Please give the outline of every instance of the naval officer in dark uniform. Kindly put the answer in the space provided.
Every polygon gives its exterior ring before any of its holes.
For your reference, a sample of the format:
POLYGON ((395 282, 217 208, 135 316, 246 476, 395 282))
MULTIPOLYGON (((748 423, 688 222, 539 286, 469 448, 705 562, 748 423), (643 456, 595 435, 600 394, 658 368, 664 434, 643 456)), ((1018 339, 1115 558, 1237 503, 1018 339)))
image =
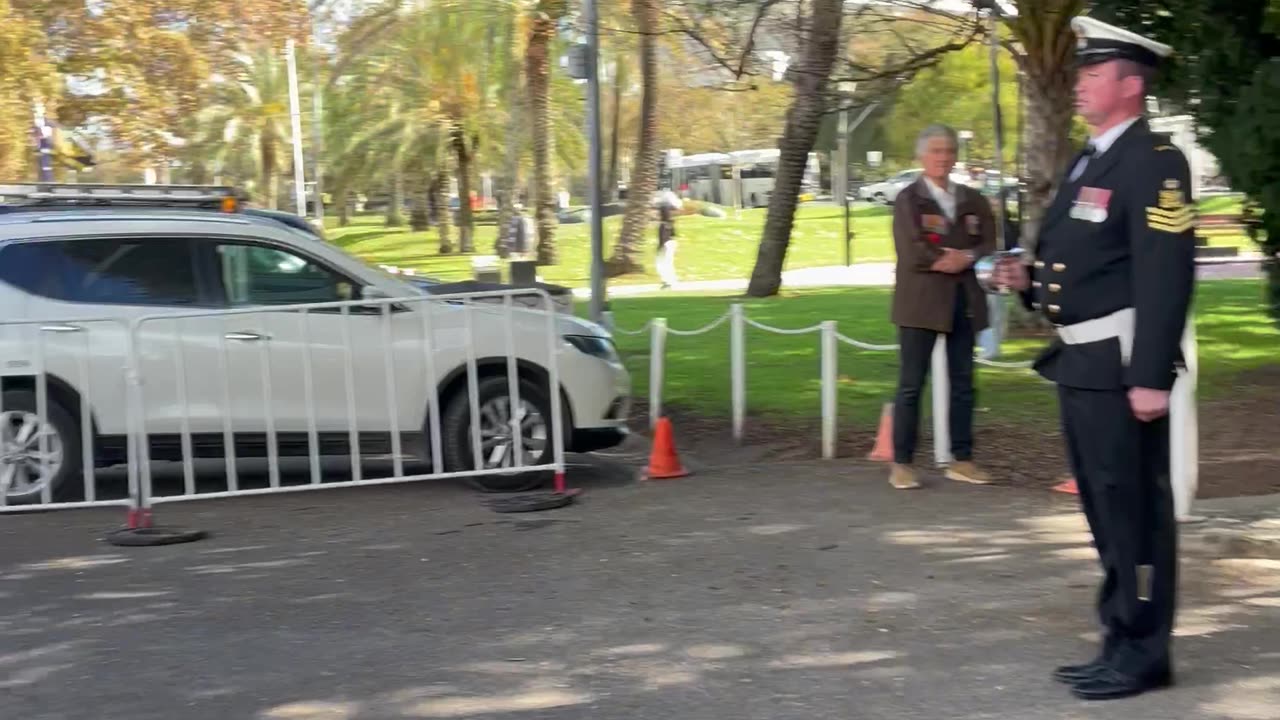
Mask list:
POLYGON ((1070 162, 1042 222, 1035 260, 1029 267, 1011 259, 1000 262, 993 279, 1000 285, 1031 292, 1034 306, 1056 326, 1058 336, 1034 363, 1038 372, 1058 385, 1064 435, 1083 506, 1105 574, 1096 602, 1105 638, 1095 660, 1058 668, 1053 675, 1080 698, 1101 700, 1133 695, 1172 684, 1171 644, 1177 580, 1176 525, 1170 484, 1169 397, 1183 359, 1180 348, 1194 287, 1194 221, 1188 161, 1167 137, 1153 133, 1142 116, 1151 75, 1171 49, 1130 32, 1084 17, 1072 21, 1078 37, 1076 108, 1092 129, 1089 145, 1070 162))

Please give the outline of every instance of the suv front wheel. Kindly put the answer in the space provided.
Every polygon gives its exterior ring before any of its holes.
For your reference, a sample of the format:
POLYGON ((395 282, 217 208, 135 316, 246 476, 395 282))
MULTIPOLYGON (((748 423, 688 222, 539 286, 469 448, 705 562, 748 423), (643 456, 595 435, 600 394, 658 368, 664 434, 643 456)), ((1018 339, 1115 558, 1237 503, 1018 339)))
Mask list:
MULTIPOLYGON (((501 375, 481 379, 477 385, 477 405, 479 409, 480 457, 484 469, 514 468, 552 464, 553 448, 551 440, 550 403, 544 390, 524 378, 519 381, 520 411, 512 413, 513 398, 509 394, 508 377, 501 375), (520 457, 516 453, 512 418, 518 418, 522 445, 520 457)), ((455 472, 476 469, 475 456, 473 451, 471 413, 468 390, 465 386, 449 400, 441 419, 443 452, 446 468, 455 472)), ((532 472, 513 469, 512 472, 473 477, 468 480, 472 486, 485 492, 521 492, 535 489, 546 484, 553 474, 545 471, 532 472)))
POLYGON ((82 469, 82 457, 79 425, 67 410, 51 398, 46 404, 46 418, 42 421, 38 412, 36 394, 27 390, 4 391, 0 415, 0 492, 4 493, 9 504, 33 504, 41 501, 46 487, 54 501, 65 500, 76 488, 82 469))

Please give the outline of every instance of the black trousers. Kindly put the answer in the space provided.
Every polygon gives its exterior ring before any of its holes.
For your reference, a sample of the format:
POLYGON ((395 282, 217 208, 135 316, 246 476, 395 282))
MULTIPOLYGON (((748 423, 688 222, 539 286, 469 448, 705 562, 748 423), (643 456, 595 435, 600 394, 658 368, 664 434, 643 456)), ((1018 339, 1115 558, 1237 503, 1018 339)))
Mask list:
POLYGON ((1170 480, 1169 417, 1144 424, 1133 416, 1126 390, 1103 391, 1075 389, 1059 386, 1061 413, 1069 460, 1076 479, 1082 504, 1105 575, 1097 596, 1097 611, 1104 630, 1103 657, 1120 671, 1137 676, 1158 671, 1169 663, 1177 583, 1177 531, 1170 480))
MULTIPOLYGON (((899 377, 893 413, 894 462, 907 465, 913 461, 919 429, 919 406, 925 380, 929 372, 932 353, 938 333, 932 330, 901 326, 898 331, 899 346, 899 377)), ((974 355, 975 335, 964 293, 960 286, 954 306, 953 330, 946 338, 950 389, 949 423, 952 455, 955 460, 971 460, 973 447, 972 429, 975 398, 974 379, 974 355)))

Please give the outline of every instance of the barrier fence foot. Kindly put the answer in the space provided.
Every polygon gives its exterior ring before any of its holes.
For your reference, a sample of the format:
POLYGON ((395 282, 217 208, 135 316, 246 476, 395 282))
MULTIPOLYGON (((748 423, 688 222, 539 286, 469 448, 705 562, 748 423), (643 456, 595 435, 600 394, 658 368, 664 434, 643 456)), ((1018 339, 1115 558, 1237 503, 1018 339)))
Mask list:
POLYGON ((560 508, 571 504, 578 491, 566 492, 537 492, 516 494, 492 498, 487 501, 488 506, 495 512, 502 513, 516 513, 533 512, 560 508))
POLYGON ((125 527, 109 532, 104 538, 107 543, 117 546, 132 547, 159 546, 192 542, 206 538, 209 533, 201 530, 187 530, 173 527, 153 526, 151 509, 133 508, 128 511, 125 527))

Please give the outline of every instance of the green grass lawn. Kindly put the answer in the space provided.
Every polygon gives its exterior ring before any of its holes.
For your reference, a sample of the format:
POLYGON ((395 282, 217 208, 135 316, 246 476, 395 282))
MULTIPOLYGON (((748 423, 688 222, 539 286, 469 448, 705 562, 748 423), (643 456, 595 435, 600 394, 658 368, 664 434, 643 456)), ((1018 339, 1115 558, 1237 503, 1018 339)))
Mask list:
MULTIPOLYGON (((748 277, 754 264, 766 210, 752 209, 720 219, 695 216, 682 217, 676 222, 680 242, 676 266, 681 280, 741 279, 748 277)), ((331 241, 372 263, 409 268, 444 279, 457 280, 472 277, 471 257, 459 254, 440 256, 437 231, 412 232, 405 228, 386 228, 380 216, 359 216, 348 227, 336 227, 336 218, 327 218, 327 232, 331 241)), ((843 209, 833 205, 806 204, 798 210, 786 263, 788 269, 844 264, 843 209)), ((574 287, 589 286, 590 244, 588 224, 561 225, 556 232, 561 257, 555 266, 539 268, 540 275, 548 282, 574 287)), ((852 212, 854 262, 893 261, 890 207, 859 205, 852 212)), ((644 272, 610 280, 611 284, 638 284, 659 282, 653 266, 657 242, 655 225, 649 226, 642 261, 644 272)), ((492 255, 496 226, 482 225, 476 227, 476 254, 492 255)), ((609 217, 603 222, 607 255, 620 229, 621 217, 609 217)), ((1210 244, 1252 248, 1249 238, 1230 234, 1211 238, 1210 244)), ((1209 198, 1204 202, 1220 204, 1240 201, 1232 198, 1209 198)))
MULTIPOLYGON (((724 220, 691 215, 677 219, 679 245, 678 270, 682 280, 709 280, 747 277, 754 262, 765 215, 765 209, 742 210, 740 218, 730 211, 724 220)), ((381 216, 361 216, 345 228, 329 222, 327 232, 331 241, 371 262, 410 268, 445 279, 464 279, 471 276, 471 257, 460 255, 439 256, 437 231, 411 232, 406 228, 384 228, 381 216)), ((787 269, 844 264, 842 209, 834 206, 807 205, 799 208, 787 260, 787 269)), ((546 281, 576 287, 589 285, 590 243, 589 224, 561 224, 556 233, 561 256, 558 265, 540 268, 540 274, 546 281)), ((888 261, 894 259, 890 229, 890 211, 887 207, 859 206, 852 212, 855 262, 888 261)), ((657 242, 656 224, 647 229, 642 261, 646 272, 615 279, 610 283, 634 284, 659 282, 653 265, 657 242)), ((476 227, 476 254, 492 254, 497 227, 490 225, 476 227)), ((607 255, 621 227, 621 216, 604 218, 605 247, 607 255)))
MULTIPOLYGON (((666 317, 670 328, 688 330, 700 327, 722 315, 732 302, 743 301, 748 318, 780 328, 800 328, 835 319, 842 334, 861 341, 882 344, 896 343, 889 317, 890 292, 886 287, 801 290, 762 300, 706 295, 623 298, 612 302, 617 326, 634 331, 654 317, 666 317)), ((1280 334, 1263 314, 1261 285, 1255 279, 1204 282, 1198 286, 1197 323, 1201 377, 1199 395, 1207 400, 1230 391, 1236 374, 1274 362, 1276 349, 1280 347, 1280 334)), ((747 327, 747 411, 777 419, 818 417, 820 413, 820 341, 818 332, 800 336, 778 335, 747 327)), ((665 403, 707 417, 728 417, 730 410, 729 328, 726 324, 706 334, 690 337, 667 335, 665 403)), ((839 403, 842 422, 874 424, 883 403, 891 401, 896 383, 896 353, 864 351, 841 343, 839 355, 839 403)), ((1041 420, 1058 412, 1053 386, 1028 371, 978 367, 978 409, 1008 424, 1041 420)), ((634 336, 617 333, 618 344, 634 376, 636 398, 648 397, 648 334, 634 336)), ((1029 360, 1048 340, 1041 338, 1011 339, 1001 361, 1029 360)))

